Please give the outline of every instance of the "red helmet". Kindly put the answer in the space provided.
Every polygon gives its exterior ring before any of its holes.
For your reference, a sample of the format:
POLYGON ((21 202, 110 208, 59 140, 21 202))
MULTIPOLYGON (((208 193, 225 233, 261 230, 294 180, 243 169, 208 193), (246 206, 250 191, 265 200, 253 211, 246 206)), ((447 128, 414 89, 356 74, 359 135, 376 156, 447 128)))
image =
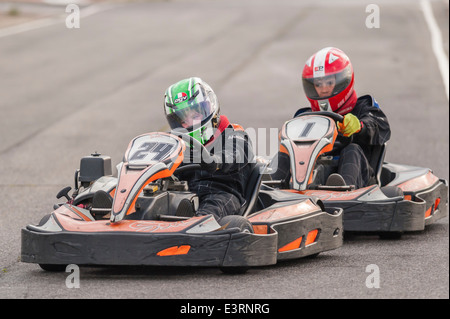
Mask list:
POLYGON ((352 111, 356 103, 357 97, 354 88, 354 74, 351 62, 346 54, 338 48, 328 47, 319 51, 310 57, 305 64, 302 75, 303 86, 305 94, 310 102, 313 111, 332 111, 342 115, 352 111))

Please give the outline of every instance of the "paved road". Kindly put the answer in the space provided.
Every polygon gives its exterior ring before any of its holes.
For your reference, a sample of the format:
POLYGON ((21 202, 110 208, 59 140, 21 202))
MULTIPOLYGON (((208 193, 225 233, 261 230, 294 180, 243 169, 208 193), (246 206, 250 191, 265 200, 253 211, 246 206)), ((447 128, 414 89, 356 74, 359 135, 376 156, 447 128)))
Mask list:
MULTIPOLYGON (((331 45, 343 49, 351 57, 356 73, 356 89, 359 94, 371 93, 377 97, 391 123, 392 135, 386 159, 393 162, 429 167, 440 177, 449 179, 449 107, 436 58, 431 47, 430 34, 418 1, 376 1, 380 9, 380 28, 366 28, 366 6, 371 1, 221 0, 180 0, 106 5, 97 7, 101 11, 82 19, 80 29, 67 29, 63 20, 35 29, 0 38, 0 244, 0 298, 210 298, 449 298, 449 230, 447 218, 421 232, 407 234, 399 241, 382 241, 372 236, 358 236, 347 239, 343 247, 312 259, 284 262, 274 266, 251 269, 245 276, 226 276, 216 269, 140 267, 81 268, 81 288, 68 289, 65 284, 68 273, 45 273, 37 265, 20 263, 20 229, 50 211, 57 191, 67 185, 72 185, 73 175, 81 157, 95 151, 110 155, 115 165, 119 162, 129 140, 142 132, 167 129, 162 110, 163 93, 166 87, 179 79, 194 75, 201 77, 212 85, 220 99, 222 110, 231 120, 250 128, 277 128, 301 106, 307 105, 301 86, 300 75, 303 62, 316 50, 331 45), (380 288, 366 288, 366 266, 376 264, 380 271, 380 288)), ((432 6, 441 29, 448 30, 448 1, 432 1, 432 6)))

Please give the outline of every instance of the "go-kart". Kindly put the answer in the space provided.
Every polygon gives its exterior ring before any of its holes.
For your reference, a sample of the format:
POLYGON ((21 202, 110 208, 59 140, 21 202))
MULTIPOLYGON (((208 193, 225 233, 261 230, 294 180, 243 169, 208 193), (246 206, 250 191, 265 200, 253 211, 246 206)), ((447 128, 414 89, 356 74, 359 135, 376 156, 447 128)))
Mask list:
POLYGON ((386 144, 373 149, 373 158, 369 159, 376 176, 370 186, 358 189, 351 185, 328 185, 315 181, 318 174, 318 169, 325 167, 327 172, 332 172, 337 170, 340 149, 352 142, 352 138, 345 137, 337 131, 336 122, 343 122, 343 116, 332 112, 320 111, 322 112, 298 112, 295 117, 284 124, 280 133, 280 144, 289 155, 291 177, 286 180, 263 181, 265 188, 287 188, 287 191, 319 198, 323 203, 325 207, 341 207, 344 211, 344 231, 376 233, 385 238, 400 238, 403 232, 423 230, 426 226, 448 215, 448 182, 435 176, 430 169, 418 167, 384 162, 386 144))
POLYGON ((71 186, 64 188, 57 194, 57 198, 66 198, 66 203, 55 204, 53 212, 43 217, 37 225, 29 225, 22 229, 21 262, 38 264, 45 270, 62 271, 68 264, 87 265, 146 265, 169 266, 204 266, 219 267, 225 272, 243 272, 252 266, 272 265, 281 260, 317 255, 321 252, 338 248, 343 244, 342 225, 342 209, 331 207, 325 209, 320 200, 301 194, 293 194, 273 189, 260 191, 264 165, 253 163, 254 168, 245 193, 246 203, 238 214, 225 217, 217 221, 212 215, 197 216, 198 196, 189 191, 187 182, 175 177, 184 171, 199 169, 201 165, 197 163, 181 163, 188 155, 191 162, 194 156, 205 162, 211 161, 209 151, 194 139, 181 133, 154 132, 135 137, 129 144, 122 163, 118 165, 118 178, 112 175, 111 158, 99 154, 83 157, 75 174, 75 189, 70 197, 71 186))

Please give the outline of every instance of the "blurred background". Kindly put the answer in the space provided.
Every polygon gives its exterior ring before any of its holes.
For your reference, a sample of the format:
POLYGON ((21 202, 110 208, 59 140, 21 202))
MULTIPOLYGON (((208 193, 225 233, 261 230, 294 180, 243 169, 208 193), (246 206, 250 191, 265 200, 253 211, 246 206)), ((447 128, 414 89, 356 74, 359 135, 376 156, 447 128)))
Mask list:
MULTIPOLYGON (((308 106, 301 82, 301 71, 306 60, 319 49, 329 46, 339 47, 351 58, 355 73, 355 88, 358 95, 373 94, 388 117, 392 131, 386 157, 387 161, 431 168, 439 177, 448 179, 449 138, 448 75, 444 76, 433 46, 433 36, 423 8, 429 8, 440 35, 437 41, 448 67, 449 3, 445 0, 423 1, 401 0, 394 1, 324 0, 87 0, 36 0, 10 1, 0 0, 0 203, 0 240, 5 248, 0 248, 1 267, 15 270, 12 275, 0 274, 0 287, 8 287, 20 278, 28 278, 31 265, 24 266, 17 262, 20 228, 31 222, 35 222, 53 206, 54 195, 62 187, 73 184, 73 175, 81 157, 96 152, 111 156, 114 165, 120 162, 130 139, 144 132, 169 130, 163 112, 163 93, 170 84, 191 76, 198 76, 210 84, 218 96, 222 112, 233 122, 268 134, 270 128, 278 129, 301 107, 308 106), (67 10, 69 3, 79 8, 79 28, 70 28, 78 11, 67 10)), ((321 282, 330 277, 336 278, 328 282, 334 289, 316 289, 313 296, 382 296, 364 287, 365 271, 346 266, 361 263, 363 269, 376 255, 391 271, 383 293, 389 297, 416 296, 415 291, 424 290, 437 297, 448 296, 448 217, 424 246, 416 250, 411 243, 393 247, 389 253, 377 245, 365 250, 367 242, 353 242, 333 254, 354 256, 331 267, 324 259, 324 268, 317 272, 303 265, 310 276, 321 282), (420 270, 431 262, 437 267, 436 274, 425 276, 420 270), (399 266, 401 253, 412 249, 402 261, 410 264, 408 272, 399 266), (362 278, 358 289, 347 282, 349 278, 362 278), (340 267, 342 276, 329 276, 332 267, 340 267), (346 249, 357 250, 356 256, 346 249)), ((205 278, 204 295, 229 297, 205 278)), ((26 287, 0 291, 0 296, 21 296, 32 288, 26 287)), ((278 288, 284 297, 305 297, 297 289, 285 290, 281 284, 278 288)), ((174 292, 183 285, 175 279, 165 296, 179 296, 174 292)), ((273 297, 272 293, 261 293, 256 296, 273 297)), ((280 281, 288 285, 288 277, 280 281)), ((37 270, 31 274, 39 279, 37 270)))

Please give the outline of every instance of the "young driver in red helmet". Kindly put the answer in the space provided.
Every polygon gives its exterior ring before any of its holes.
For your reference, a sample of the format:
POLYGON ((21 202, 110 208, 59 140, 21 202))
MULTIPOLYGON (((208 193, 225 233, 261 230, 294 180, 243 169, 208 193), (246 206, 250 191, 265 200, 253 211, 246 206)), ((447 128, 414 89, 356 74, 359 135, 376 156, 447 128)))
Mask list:
MULTIPOLYGON (((326 183, 337 186, 348 185, 354 185, 359 188, 375 183, 375 172, 370 163, 373 156, 378 156, 381 146, 389 140, 391 132, 387 118, 373 97, 369 95, 365 95, 358 98, 354 88, 354 72, 350 60, 344 52, 337 48, 327 47, 314 54, 306 61, 302 75, 303 87, 307 98, 311 104, 311 108, 301 108, 294 116, 306 111, 328 111, 337 113, 343 116, 343 121, 337 124, 339 132, 346 137, 352 137, 352 142, 342 149, 339 155, 337 174, 331 174, 326 183)), ((274 179, 283 179, 289 172, 289 157, 284 153, 279 152, 278 157, 278 169, 272 177, 274 179)))

